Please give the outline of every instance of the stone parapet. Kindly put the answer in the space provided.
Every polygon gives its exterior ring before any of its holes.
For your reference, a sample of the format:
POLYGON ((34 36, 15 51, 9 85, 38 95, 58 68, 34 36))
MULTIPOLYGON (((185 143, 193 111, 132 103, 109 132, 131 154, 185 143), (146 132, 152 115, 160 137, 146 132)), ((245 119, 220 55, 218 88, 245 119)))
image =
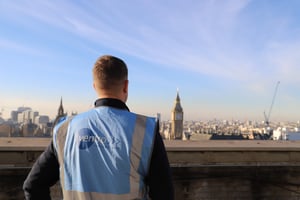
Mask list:
MULTIPOLYGON (((300 141, 260 141, 256 140, 248 141, 170 141, 164 140, 172 170, 175 192, 175 200, 201 199, 208 200, 220 199, 224 200, 239 199, 262 199, 266 200, 286 199, 293 200, 300 199, 300 141)), ((50 142, 51 138, 0 138, 0 199, 23 199, 22 184, 32 165, 37 158, 50 142)), ((51 191, 52 200, 61 199, 61 191, 58 183, 51 191)))

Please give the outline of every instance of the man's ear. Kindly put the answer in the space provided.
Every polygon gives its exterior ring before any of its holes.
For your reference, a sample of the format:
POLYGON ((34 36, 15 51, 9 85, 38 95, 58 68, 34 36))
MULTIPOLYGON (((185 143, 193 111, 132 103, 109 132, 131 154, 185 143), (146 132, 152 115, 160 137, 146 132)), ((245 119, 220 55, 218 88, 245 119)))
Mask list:
POLYGON ((126 94, 128 94, 128 87, 129 81, 127 80, 124 81, 123 92, 126 94))

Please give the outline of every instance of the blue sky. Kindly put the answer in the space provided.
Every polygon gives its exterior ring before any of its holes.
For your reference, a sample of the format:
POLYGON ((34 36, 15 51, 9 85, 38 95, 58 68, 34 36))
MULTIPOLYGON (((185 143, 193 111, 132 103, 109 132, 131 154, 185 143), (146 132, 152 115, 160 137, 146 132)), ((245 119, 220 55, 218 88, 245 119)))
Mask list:
POLYGON ((263 112, 269 110, 277 81, 280 83, 271 115, 271 121, 300 121, 300 0, 213 0, 161 1, 140 0, 124 1, 78 0, 74 1, 46 0, 24 0, 16 1, 0 0, 0 107, 6 117, 11 110, 24 105, 52 117, 56 115, 61 96, 67 112, 82 112, 92 107, 96 96, 92 87, 91 70, 96 59, 103 54, 111 54, 121 58, 128 64, 130 87, 128 105, 132 111, 148 115, 161 113, 163 120, 168 120, 173 107, 178 87, 186 120, 228 119, 253 120, 264 120, 263 112))

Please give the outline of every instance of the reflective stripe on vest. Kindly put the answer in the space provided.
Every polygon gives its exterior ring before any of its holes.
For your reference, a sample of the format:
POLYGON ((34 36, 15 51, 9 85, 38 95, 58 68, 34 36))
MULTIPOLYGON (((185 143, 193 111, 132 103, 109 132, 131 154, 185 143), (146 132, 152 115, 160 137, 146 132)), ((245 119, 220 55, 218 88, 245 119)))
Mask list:
MULTIPOLYGON (((126 111, 122 111, 106 107, 102 109, 97 109, 101 111, 101 116, 105 116, 105 114, 110 113, 117 114, 113 117, 121 117, 117 121, 131 118, 131 124, 125 126, 129 130, 123 130, 130 137, 122 138, 113 138, 109 140, 102 136, 87 135, 70 137, 68 133, 72 135, 71 127, 76 124, 76 116, 73 120, 75 121, 70 127, 68 123, 72 123, 71 118, 61 125, 54 134, 55 146, 57 152, 60 165, 60 176, 64 199, 141 199, 145 199, 147 195, 146 188, 144 184, 144 178, 148 171, 152 151, 152 147, 155 133, 155 118, 146 117, 141 115, 137 115, 126 111), (69 148, 73 145, 77 145, 78 149, 75 149, 75 154, 78 152, 82 155, 88 155, 84 153, 89 150, 89 154, 97 154, 98 158, 94 157, 97 162, 102 155, 101 162, 103 158, 107 159, 105 151, 110 151, 114 153, 116 157, 109 157, 109 161, 100 164, 97 172, 105 170, 110 174, 106 177, 113 177, 99 180, 99 176, 94 173, 93 179, 86 179, 91 182, 87 188, 84 183, 85 175, 80 174, 83 167, 85 172, 89 169, 94 172, 95 168, 88 166, 96 164, 92 160, 86 161, 82 165, 82 161, 72 155, 73 152, 67 152, 75 147, 69 148), (120 185, 115 190, 115 182, 111 179, 118 178, 121 174, 120 185), (129 159, 127 162, 123 152, 127 148, 129 159), (125 167, 114 160, 120 159, 125 162, 125 167), (100 189, 100 191, 94 191, 96 187, 108 187, 105 189, 100 189), (108 145, 113 142, 118 144, 112 147, 108 145), (86 142, 80 145, 76 139, 86 142), (132 141, 126 141, 120 145, 126 139, 132 141), (77 168, 72 171, 71 167, 77 168), (90 186, 95 183, 96 186, 90 186), (127 147, 130 143, 131 147, 127 147), (99 182, 102 186, 98 186, 99 182), (95 143, 90 144, 91 141, 95 143), (75 177, 79 175, 81 177, 75 177)), ((116 127, 118 131, 122 130, 123 126, 119 124, 108 124, 116 127)), ((96 109, 89 113, 87 116, 93 115, 96 111, 96 109)), ((90 176, 89 171, 86 176, 90 176)), ((84 128, 85 132, 89 132, 84 128)), ((88 127, 92 129, 93 127, 88 127)))

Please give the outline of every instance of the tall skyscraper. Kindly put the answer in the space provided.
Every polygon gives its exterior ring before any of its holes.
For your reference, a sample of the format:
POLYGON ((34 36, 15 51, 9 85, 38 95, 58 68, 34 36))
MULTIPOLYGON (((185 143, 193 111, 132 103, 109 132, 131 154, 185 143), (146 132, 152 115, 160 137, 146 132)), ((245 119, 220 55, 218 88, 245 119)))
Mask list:
POLYGON ((183 136, 183 110, 181 106, 179 94, 179 92, 177 89, 177 94, 175 102, 175 105, 172 111, 171 116, 171 135, 170 139, 182 140, 183 136))

